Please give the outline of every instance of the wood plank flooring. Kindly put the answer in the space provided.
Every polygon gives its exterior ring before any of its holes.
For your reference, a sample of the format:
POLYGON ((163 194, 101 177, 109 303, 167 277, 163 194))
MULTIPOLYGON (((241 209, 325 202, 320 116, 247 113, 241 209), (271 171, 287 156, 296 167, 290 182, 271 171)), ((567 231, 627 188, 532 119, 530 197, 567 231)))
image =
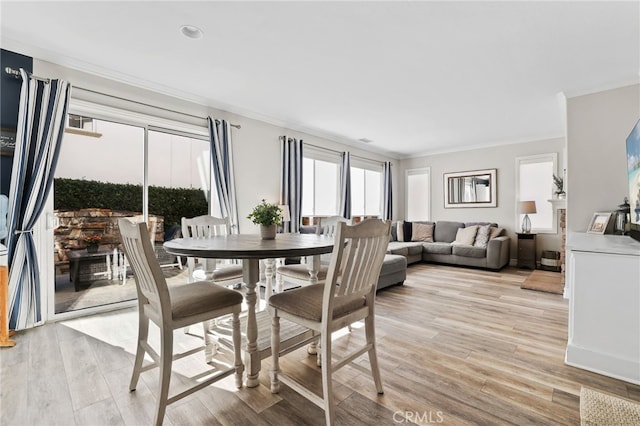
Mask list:
MULTIPOLYGON (((640 387, 563 364, 566 343, 568 303, 562 296, 519 288, 531 272, 508 267, 500 272, 421 264, 410 266, 405 284, 378 292, 376 321, 379 358, 385 394, 377 396, 371 376, 352 366, 345 367, 335 375, 334 388, 338 404, 337 425, 443 424, 448 425, 493 424, 536 425, 579 425, 579 394, 581 385, 640 401, 640 387)), ((153 370, 143 374, 135 393, 128 392, 137 330, 137 313, 130 309, 46 325, 14 335, 17 347, 0 350, 0 425, 148 425, 153 418, 157 376, 153 370)), ((232 376, 168 407, 164 425, 316 425, 324 423, 323 411, 283 385, 279 395, 269 393, 268 360, 264 360, 259 388, 235 390, 232 376)), ((315 358, 302 349, 282 357, 282 368, 320 393, 321 381, 315 358)), ((204 354, 199 353, 174 365, 172 392, 205 374, 204 354)), ((351 341, 363 342, 363 330, 356 324, 351 332, 336 333, 334 351, 345 351, 351 341)), ((201 339, 176 331, 176 349, 182 351, 201 345, 201 339)), ((368 368, 366 355, 356 363, 368 368)))

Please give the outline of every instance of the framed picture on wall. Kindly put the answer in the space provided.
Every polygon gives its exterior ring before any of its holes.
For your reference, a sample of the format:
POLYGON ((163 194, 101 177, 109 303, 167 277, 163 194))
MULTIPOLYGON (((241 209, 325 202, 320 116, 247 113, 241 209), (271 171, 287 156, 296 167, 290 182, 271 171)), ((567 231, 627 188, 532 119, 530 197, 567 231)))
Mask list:
POLYGON ((0 128, 0 155, 13 155, 15 150, 16 138, 16 129, 4 128, 0 128))
POLYGON ((588 228, 587 233, 598 234, 604 234, 607 228, 609 221, 611 217, 611 212, 597 212, 593 214, 593 215, 588 228))

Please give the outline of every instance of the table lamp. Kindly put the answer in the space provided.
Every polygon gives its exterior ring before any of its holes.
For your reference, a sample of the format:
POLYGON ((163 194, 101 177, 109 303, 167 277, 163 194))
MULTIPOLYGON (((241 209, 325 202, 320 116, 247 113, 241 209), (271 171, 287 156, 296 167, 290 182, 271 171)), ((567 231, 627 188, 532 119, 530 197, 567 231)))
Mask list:
POLYGON ((286 228, 285 226, 285 222, 290 222, 291 220, 289 206, 287 205, 282 205, 282 204, 278 206, 281 211, 281 215, 282 229, 284 233, 286 228))
POLYGON ((527 214, 533 214, 537 213, 535 201, 520 201, 518 204, 518 213, 524 214, 522 225, 522 233, 531 233, 531 222, 527 214))

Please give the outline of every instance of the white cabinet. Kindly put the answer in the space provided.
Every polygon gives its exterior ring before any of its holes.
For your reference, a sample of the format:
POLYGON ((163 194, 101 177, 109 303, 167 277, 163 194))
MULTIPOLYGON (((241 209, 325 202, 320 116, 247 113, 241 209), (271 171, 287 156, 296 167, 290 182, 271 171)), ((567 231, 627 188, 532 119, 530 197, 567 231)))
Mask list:
POLYGON ((628 237, 619 236, 572 233, 567 240, 568 258, 568 276, 570 304, 569 321, 569 337, 565 362, 570 365, 634 383, 640 384, 640 243, 628 237))

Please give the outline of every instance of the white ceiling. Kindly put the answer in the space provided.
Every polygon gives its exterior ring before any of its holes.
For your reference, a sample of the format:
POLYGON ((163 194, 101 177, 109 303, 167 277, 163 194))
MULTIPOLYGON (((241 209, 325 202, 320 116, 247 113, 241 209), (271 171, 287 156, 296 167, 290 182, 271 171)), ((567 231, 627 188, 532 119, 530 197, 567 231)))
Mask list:
POLYGON ((399 157, 564 136, 565 127, 559 93, 573 95, 638 82, 640 67, 640 2, 624 2, 258 2, 1 2, 1 47, 32 56, 262 120, 399 157), (195 41, 179 34, 179 26, 192 24, 204 30, 205 37, 195 41), (358 141, 361 137, 373 140, 369 145, 358 141))

